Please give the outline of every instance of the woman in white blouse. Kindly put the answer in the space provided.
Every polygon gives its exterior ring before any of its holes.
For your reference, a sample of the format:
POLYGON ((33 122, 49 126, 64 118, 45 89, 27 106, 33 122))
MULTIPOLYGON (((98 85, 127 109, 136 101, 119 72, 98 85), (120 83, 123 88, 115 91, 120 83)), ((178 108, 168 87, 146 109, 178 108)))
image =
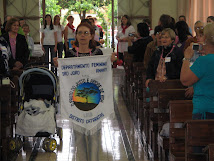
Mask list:
POLYGON ((56 57, 57 45, 57 33, 55 29, 54 28, 52 21, 51 15, 47 14, 45 17, 45 22, 41 29, 42 35, 41 41, 42 47, 42 49, 45 53, 45 61, 48 62, 49 62, 49 51, 50 49, 51 57, 51 62, 53 62, 53 58, 56 57))
POLYGON ((64 46, 63 45, 63 41, 62 43, 64 32, 64 25, 63 27, 60 23, 60 16, 58 15, 57 14, 54 18, 54 27, 57 33, 57 47, 58 57, 61 58, 62 58, 62 54, 64 46))
POLYGON ((121 21, 121 26, 118 27, 118 32, 116 36, 116 37, 118 41, 118 49, 119 59, 122 60, 123 60, 123 55, 124 51, 128 51, 128 38, 130 34, 135 33, 135 29, 134 28, 131 24, 129 17, 127 15, 123 15, 125 16, 122 16, 121 21))
POLYGON ((73 25, 74 20, 73 15, 72 17, 71 15, 67 17, 68 24, 66 25, 64 33, 65 47, 66 47, 65 50, 66 50, 65 53, 66 54, 69 49, 69 39, 72 39, 74 42, 75 38, 75 27, 73 25))

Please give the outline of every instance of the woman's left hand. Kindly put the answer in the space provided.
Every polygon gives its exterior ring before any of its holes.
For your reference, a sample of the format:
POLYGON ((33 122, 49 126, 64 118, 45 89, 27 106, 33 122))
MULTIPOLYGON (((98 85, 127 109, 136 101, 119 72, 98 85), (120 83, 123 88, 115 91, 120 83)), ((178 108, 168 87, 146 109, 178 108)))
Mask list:
POLYGON ((185 91, 185 97, 189 98, 193 97, 194 91, 193 87, 187 87, 189 88, 185 89, 186 93, 185 91))
POLYGON ((188 59, 192 58, 194 54, 194 50, 192 49, 193 45, 193 42, 184 52, 184 57, 188 59))
POLYGON ((167 79, 168 78, 164 76, 159 79, 160 82, 165 82, 167 79))

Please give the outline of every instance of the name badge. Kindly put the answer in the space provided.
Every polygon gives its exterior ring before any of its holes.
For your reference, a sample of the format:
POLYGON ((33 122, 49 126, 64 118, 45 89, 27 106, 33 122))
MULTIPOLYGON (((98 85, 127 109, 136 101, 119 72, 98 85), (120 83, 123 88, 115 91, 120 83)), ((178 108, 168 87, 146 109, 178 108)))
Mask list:
POLYGON ((167 62, 171 62, 171 57, 166 57, 165 60, 165 64, 167 62))

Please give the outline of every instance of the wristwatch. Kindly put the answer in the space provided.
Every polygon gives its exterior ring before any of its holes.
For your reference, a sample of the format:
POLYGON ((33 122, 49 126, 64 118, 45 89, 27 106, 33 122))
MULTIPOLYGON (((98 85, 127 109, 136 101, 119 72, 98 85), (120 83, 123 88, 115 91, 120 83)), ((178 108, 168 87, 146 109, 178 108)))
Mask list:
POLYGON ((190 58, 185 58, 184 56, 183 61, 186 60, 190 62, 190 58))

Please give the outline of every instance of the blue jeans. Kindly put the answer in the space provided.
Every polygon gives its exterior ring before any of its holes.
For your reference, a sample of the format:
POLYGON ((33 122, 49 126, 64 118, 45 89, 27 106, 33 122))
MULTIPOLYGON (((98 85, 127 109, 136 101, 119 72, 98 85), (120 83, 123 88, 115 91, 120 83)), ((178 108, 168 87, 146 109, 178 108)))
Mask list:
POLYGON ((88 136, 84 134, 78 132, 74 130, 75 140, 75 144, 77 148, 77 161, 99 161, 99 151, 100 137, 101 130, 97 131, 96 133, 92 135, 88 135, 88 136))
POLYGON ((62 58, 62 53, 64 49, 64 46, 62 42, 58 42, 57 45, 58 58, 62 58))

